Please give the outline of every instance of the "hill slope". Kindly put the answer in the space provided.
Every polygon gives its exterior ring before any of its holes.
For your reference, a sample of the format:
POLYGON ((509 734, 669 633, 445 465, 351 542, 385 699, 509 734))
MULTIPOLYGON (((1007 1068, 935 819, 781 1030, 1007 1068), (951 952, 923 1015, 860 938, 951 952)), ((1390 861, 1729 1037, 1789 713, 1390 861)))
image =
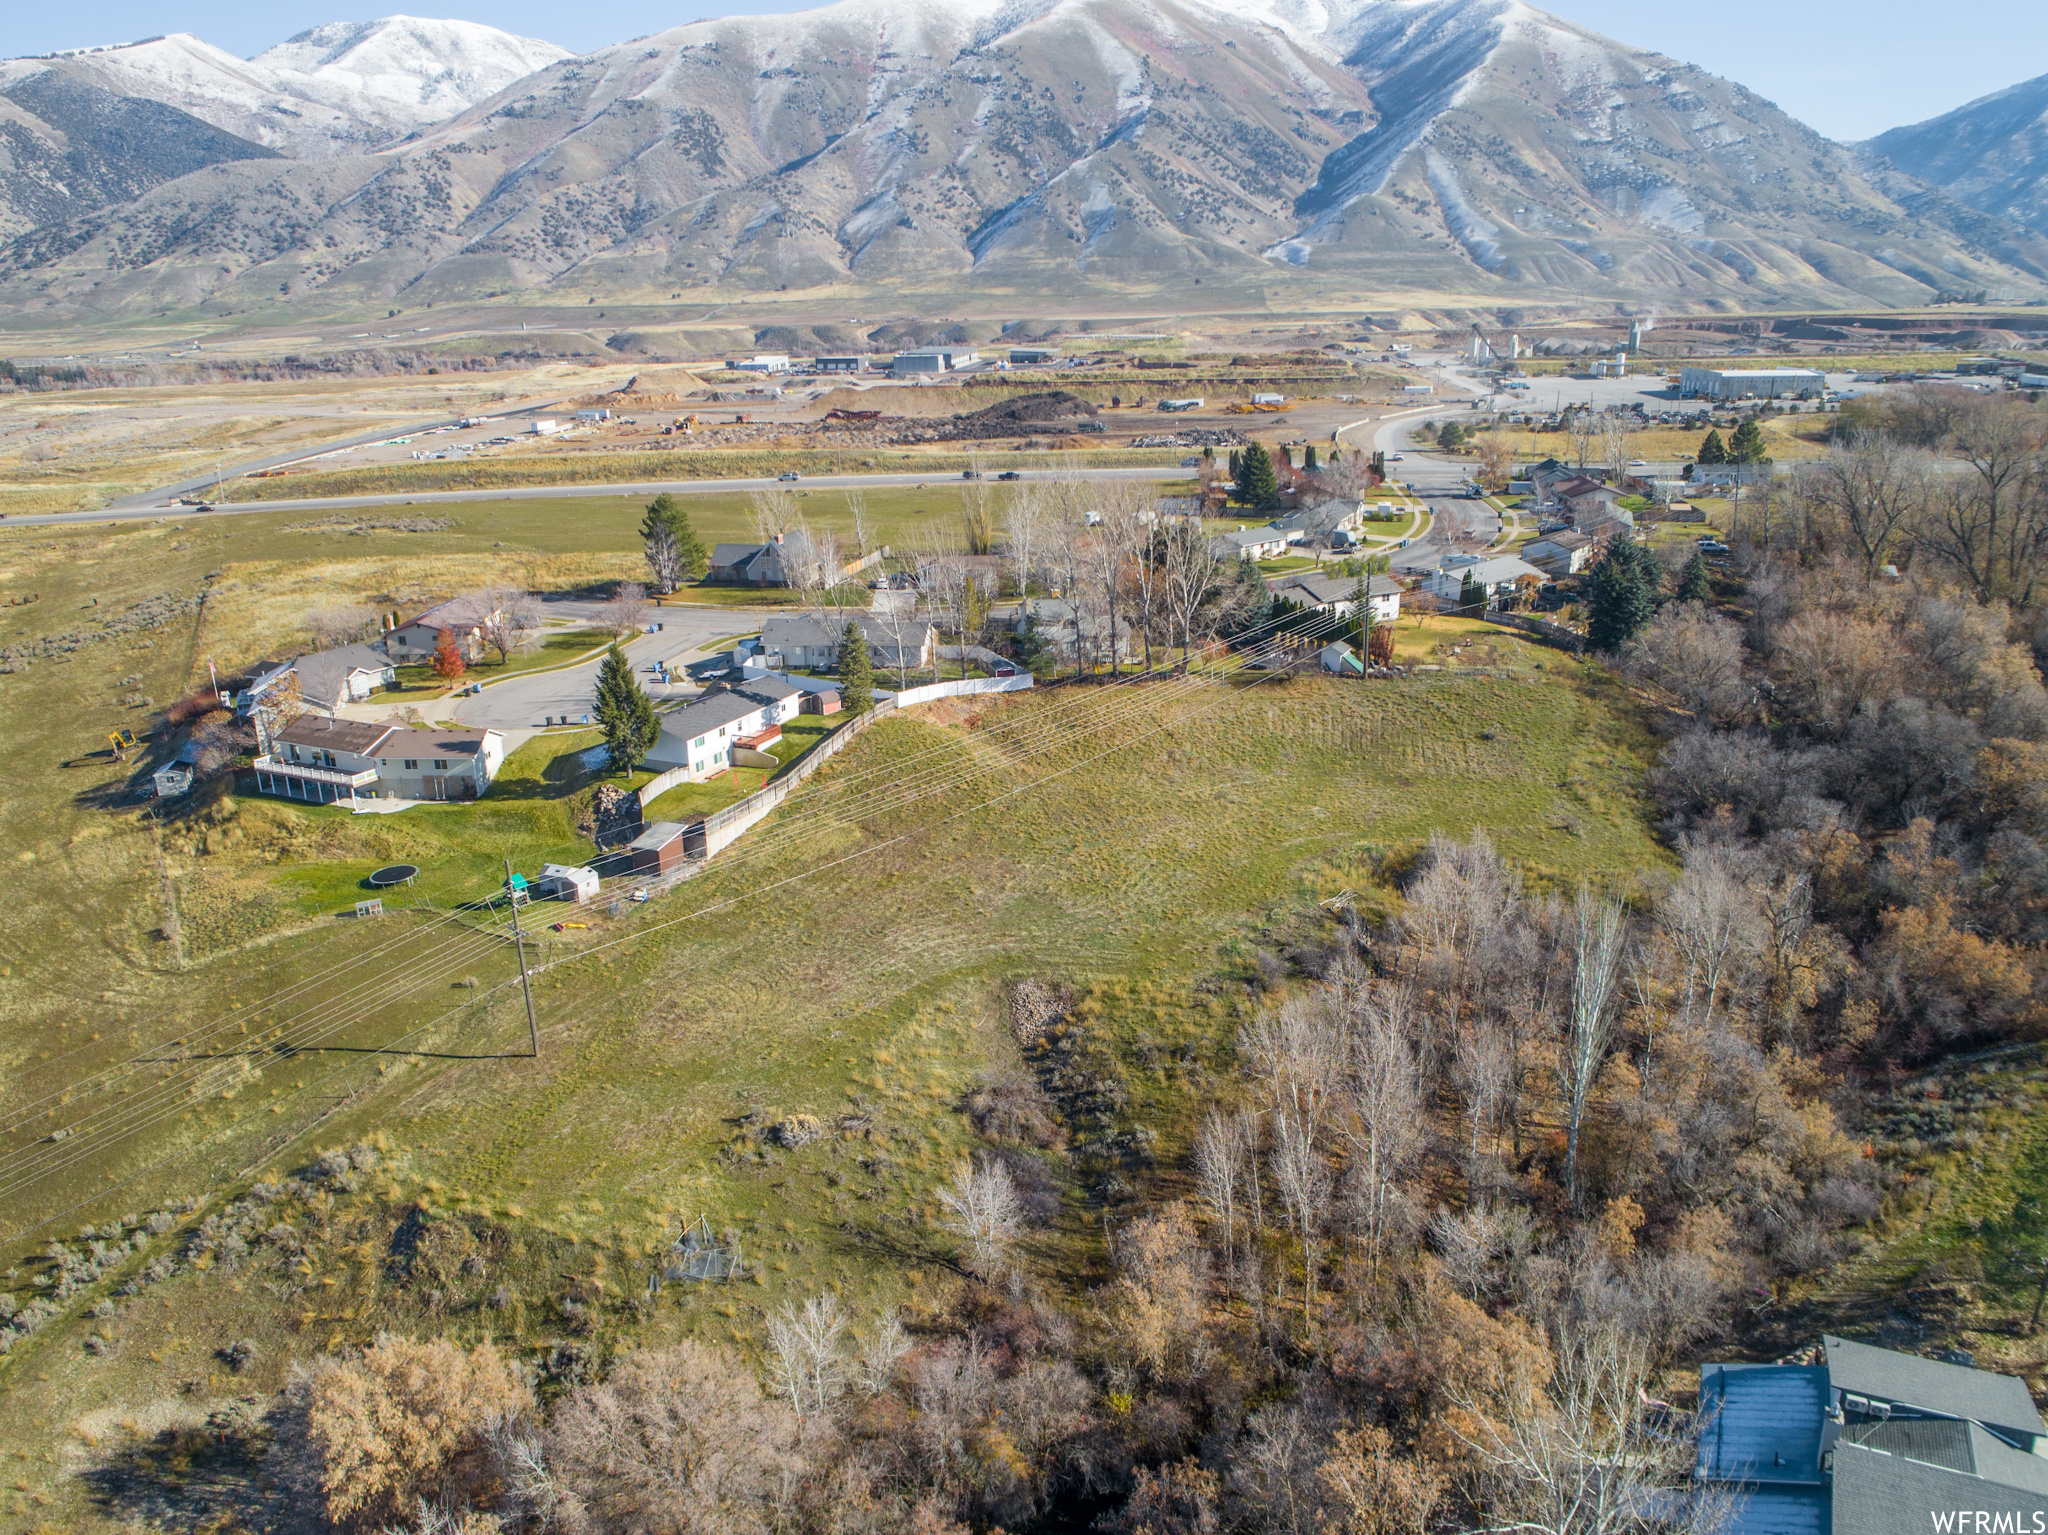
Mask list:
POLYGON ((544 288, 614 298, 821 288, 957 301, 962 282, 985 298, 1098 292, 1229 297, 1415 290, 1485 302, 1548 298, 1803 305, 1920 301, 1945 288, 2042 292, 2048 240, 1887 172, 1865 175, 1858 159, 1729 81, 1616 44, 1511 0, 1295 0, 1227 9, 1211 0, 846 0, 821 11, 705 22, 558 63, 388 155, 307 166, 211 166, 116 210, 16 244, 3 273, 57 303, 152 305, 204 296, 241 308, 312 296, 354 303, 471 298, 544 288))
POLYGON ((541 68, 570 55, 560 47, 471 22, 394 16, 371 22, 332 24, 313 28, 246 61, 184 33, 48 59, 16 60, 0 66, 0 74, 63 76, 122 96, 158 101, 240 137, 290 156, 308 158, 362 152, 453 116, 541 68))
POLYGON ((1882 155, 1901 170, 1941 188, 1961 202, 2048 233, 2048 74, 1987 96, 1922 123, 1893 129, 1868 142, 1867 148, 1882 155))

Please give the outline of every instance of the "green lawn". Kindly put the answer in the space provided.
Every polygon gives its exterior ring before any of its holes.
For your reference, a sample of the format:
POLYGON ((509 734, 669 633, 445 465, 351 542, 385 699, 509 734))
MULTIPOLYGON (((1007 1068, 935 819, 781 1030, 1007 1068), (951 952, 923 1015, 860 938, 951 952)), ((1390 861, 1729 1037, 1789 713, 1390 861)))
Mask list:
MULTIPOLYGON (((728 770, 705 782, 681 784, 663 793, 643 809, 646 821, 684 821, 725 807, 761 789, 781 771, 750 767, 737 767, 728 770)), ((782 725, 783 738, 769 752, 786 767, 835 730, 845 717, 801 716, 782 725)))

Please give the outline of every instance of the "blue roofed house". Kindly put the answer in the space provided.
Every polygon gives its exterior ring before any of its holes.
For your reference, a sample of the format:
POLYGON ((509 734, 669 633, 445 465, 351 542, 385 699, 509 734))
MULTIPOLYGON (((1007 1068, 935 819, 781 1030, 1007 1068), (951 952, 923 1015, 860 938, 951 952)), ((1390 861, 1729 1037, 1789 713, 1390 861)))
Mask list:
POLYGON ((1725 1485, 1739 1501, 1723 1535, 1918 1535, 1945 1530, 2048 1530, 2048 1431, 2024 1383, 2010 1376, 1829 1337, 1824 1340, 1824 1363, 1812 1365, 1703 1364, 1695 1482, 1725 1485))

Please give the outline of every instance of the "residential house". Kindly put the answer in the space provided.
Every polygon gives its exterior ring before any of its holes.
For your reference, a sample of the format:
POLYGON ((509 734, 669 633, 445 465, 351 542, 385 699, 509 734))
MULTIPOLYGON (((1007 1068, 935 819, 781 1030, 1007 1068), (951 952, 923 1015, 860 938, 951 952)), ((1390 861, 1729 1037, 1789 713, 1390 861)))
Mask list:
POLYGON ((1545 577, 1543 571, 1519 557, 1504 555, 1487 558, 1454 555, 1425 579, 1425 587, 1433 595, 1450 604, 1461 603, 1468 581, 1487 606, 1497 605, 1524 581, 1540 585, 1545 577))
POLYGON ((2023 1381, 1957 1361, 1935 1360, 1826 1336, 1821 1362, 1810 1365, 1711 1363, 1701 1366, 1695 1483, 1733 1494, 1724 1535, 1900 1535, 1946 1529, 2048 1530, 2048 1431, 2023 1381))
POLYGON ((717 685, 680 710, 661 717, 659 736, 644 760, 651 766, 685 769, 688 782, 702 782, 732 767, 736 750, 752 750, 763 737, 779 736, 781 724, 798 714, 803 691, 778 679, 763 676, 733 686, 717 685))
POLYGON ((377 688, 395 685, 395 664, 382 642, 355 644, 307 654, 264 668, 236 698, 237 711, 247 716, 257 714, 289 691, 288 679, 296 679, 300 701, 306 709, 332 716, 345 704, 367 700, 377 688))
POLYGON ((481 661, 487 652, 489 628, 500 620, 502 612, 483 601, 470 597, 458 597, 436 605, 387 632, 382 642, 393 665, 428 663, 438 651, 440 632, 449 631, 466 661, 481 661))
MULTIPOLYGON (((773 616, 764 622, 759 656, 788 669, 831 669, 837 666, 846 623, 844 619, 823 620, 811 615, 773 616)), ((876 668, 921 670, 932 665, 938 631, 928 620, 897 612, 871 612, 848 615, 867 641, 871 661, 876 668)))
POLYGON ((488 787, 504 762, 503 736, 491 730, 443 729, 351 720, 306 713, 273 731, 271 748, 254 763, 259 792, 320 803, 348 802, 360 799, 402 799, 420 801, 458 801, 478 798, 488 787))
POLYGON ((802 585, 818 579, 831 584, 850 579, 879 563, 888 553, 886 547, 849 560, 842 551, 828 547, 816 550, 805 533, 800 531, 778 534, 766 543, 720 543, 709 557, 706 581, 713 584, 768 586, 802 585))
POLYGON ((1219 535, 1211 541, 1211 549, 1218 559, 1229 561, 1247 557, 1255 561, 1282 557, 1286 552, 1289 541, 1287 534, 1276 525, 1254 528, 1240 527, 1236 530, 1219 535))
MULTIPOLYGON (((1022 602, 1010 619, 1013 630, 1022 634, 1028 625, 1049 646, 1054 657, 1063 665, 1073 665, 1078 658, 1093 664, 1108 663, 1112 653, 1107 616, 1098 610, 1084 609, 1063 599, 1037 598, 1022 602)), ((1134 642, 1127 620, 1118 623, 1114 653, 1119 662, 1132 658, 1134 642)))
POLYGON ((1555 577, 1562 577, 1580 573, 1590 561, 1596 547, 1594 540, 1585 534, 1574 530, 1563 530, 1531 541, 1520 550, 1521 557, 1555 577))
MULTIPOLYGON (((1265 584, 1270 593, 1297 606, 1342 618, 1355 614, 1358 577, 1302 572, 1269 579, 1265 584)), ((1399 581, 1384 574, 1366 577, 1367 591, 1375 622, 1392 622, 1398 617, 1403 589, 1399 581)))
POLYGON ((1625 516, 1597 518, 1580 522, 1576 530, 1593 541, 1597 545, 1604 546, 1618 539, 1626 540, 1634 538, 1635 530, 1632 519, 1625 516))
POLYGON ((1339 548, 1349 546, 1363 530, 1367 519, 1367 509, 1364 503, 1344 500, 1329 500, 1274 520, 1272 526, 1286 533, 1289 544, 1323 548, 1339 548))

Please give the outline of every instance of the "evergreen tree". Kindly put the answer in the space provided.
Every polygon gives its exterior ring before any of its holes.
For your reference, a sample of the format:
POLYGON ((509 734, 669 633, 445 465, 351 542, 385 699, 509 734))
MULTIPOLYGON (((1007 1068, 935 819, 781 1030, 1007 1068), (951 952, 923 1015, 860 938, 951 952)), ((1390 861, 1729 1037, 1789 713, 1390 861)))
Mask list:
POLYGON ((1438 436, 1439 445, 1447 451, 1454 451, 1463 446, 1467 439, 1465 431, 1459 423, 1452 421, 1444 424, 1438 436))
POLYGON ((668 493, 661 493, 648 505, 640 529, 646 557, 657 593, 673 592, 684 578, 698 573, 705 568, 708 558, 706 549, 678 498, 668 493))
POLYGON ((1234 481, 1238 478, 1241 465, 1241 456, 1237 450, 1233 449, 1228 454, 1227 465, 1228 475, 1234 481))
MULTIPOLYGON (((1647 576, 1635 545, 1617 541, 1588 576, 1586 588, 1589 611, 1589 639, 1594 648, 1607 651, 1619 651, 1642 630, 1656 611, 1661 596, 1654 577, 1647 576)), ((1653 556, 1642 550, 1652 568, 1656 565, 1653 556)))
POLYGON ((1293 465, 1291 449, 1287 444, 1281 444, 1279 448, 1279 462, 1291 468, 1293 465))
POLYGON ((849 619, 842 634, 839 662, 840 695, 843 709, 851 715, 864 714, 874 706, 873 669, 871 655, 863 632, 855 621, 849 619))
POLYGON ((1712 593, 1708 569, 1703 555, 1696 549, 1682 571, 1675 595, 1678 601, 1705 603, 1711 599, 1712 593))
POLYGON ((1316 472, 1319 468, 1318 450, 1314 444, 1308 444, 1305 449, 1303 465, 1304 470, 1308 472, 1316 472))
POLYGON ((1704 466, 1722 465, 1728 462, 1728 452, 1718 431, 1712 429, 1703 441, 1697 456, 1697 462, 1704 466))
POLYGON ((621 647, 614 642, 601 664, 596 686, 595 712, 607 746, 610 765, 627 774, 654 742, 659 729, 652 701, 641 687, 621 647))
POLYGON ((1460 608, 1468 610, 1483 604, 1483 595, 1468 568, 1462 576, 1458 604, 1460 608))
POLYGON ((1756 419, 1752 417, 1741 422, 1735 430, 1728 448, 1729 458, 1737 465, 1757 465, 1766 462, 1768 457, 1764 437, 1756 419))
POLYGON ((1240 503, 1261 511, 1275 510, 1279 503, 1279 483, 1271 458, 1264 446, 1254 441, 1240 453, 1237 477, 1237 498, 1240 503))

